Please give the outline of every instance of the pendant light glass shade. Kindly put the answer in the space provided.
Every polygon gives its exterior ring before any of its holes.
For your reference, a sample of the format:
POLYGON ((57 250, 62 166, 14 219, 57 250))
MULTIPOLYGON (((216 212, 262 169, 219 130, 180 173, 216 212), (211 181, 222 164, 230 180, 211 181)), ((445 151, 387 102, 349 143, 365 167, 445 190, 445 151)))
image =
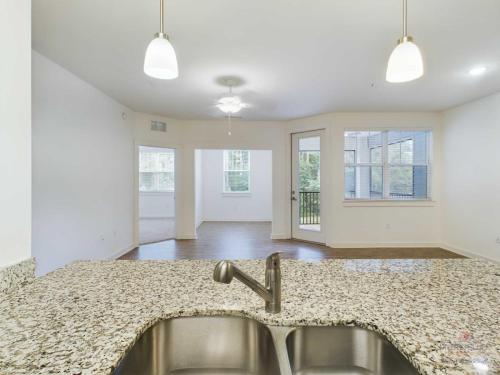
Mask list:
POLYGON ((421 52, 418 46, 414 43, 410 37, 404 37, 398 44, 390 56, 388 63, 386 75, 386 81, 393 83, 399 83, 411 81, 422 77, 424 73, 423 61, 421 52))
POLYGON ((175 51, 165 34, 160 33, 156 34, 156 38, 151 41, 147 48, 144 64, 144 72, 149 76, 159 79, 174 79, 178 77, 178 65, 175 51))

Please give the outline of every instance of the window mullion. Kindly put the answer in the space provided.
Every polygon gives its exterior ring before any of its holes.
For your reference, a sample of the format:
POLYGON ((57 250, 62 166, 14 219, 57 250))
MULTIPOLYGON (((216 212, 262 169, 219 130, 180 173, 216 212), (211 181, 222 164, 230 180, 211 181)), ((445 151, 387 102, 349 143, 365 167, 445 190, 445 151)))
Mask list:
POLYGON ((382 169, 383 181, 383 199, 390 199, 390 173, 388 155, 388 131, 383 131, 382 134, 382 161, 383 165, 382 169))
POLYGON ((156 172, 153 173, 154 187, 154 191, 159 191, 159 174, 156 172))

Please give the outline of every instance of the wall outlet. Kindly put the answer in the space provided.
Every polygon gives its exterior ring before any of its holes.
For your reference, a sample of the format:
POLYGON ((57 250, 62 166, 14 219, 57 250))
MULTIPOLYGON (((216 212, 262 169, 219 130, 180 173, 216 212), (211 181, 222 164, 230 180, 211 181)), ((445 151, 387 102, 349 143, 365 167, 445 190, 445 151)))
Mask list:
POLYGON ((392 228, 391 225, 392 224, 387 223, 385 226, 386 229, 389 230, 392 228))
POLYGON ((497 244, 500 244, 500 236, 497 236, 496 241, 497 244))

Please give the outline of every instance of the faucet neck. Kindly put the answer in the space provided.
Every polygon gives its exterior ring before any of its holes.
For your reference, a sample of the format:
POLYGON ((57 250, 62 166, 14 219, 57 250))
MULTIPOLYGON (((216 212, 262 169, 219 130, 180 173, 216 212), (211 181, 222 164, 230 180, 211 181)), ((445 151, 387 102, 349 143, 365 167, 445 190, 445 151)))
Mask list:
POLYGON ((280 258, 279 253, 272 253, 266 260, 265 287, 269 291, 272 298, 270 300, 266 300, 266 312, 273 313, 279 313, 281 310, 281 279, 280 258))
POLYGON ((277 252, 270 255, 266 258, 266 269, 279 269, 280 267, 280 252, 277 252))

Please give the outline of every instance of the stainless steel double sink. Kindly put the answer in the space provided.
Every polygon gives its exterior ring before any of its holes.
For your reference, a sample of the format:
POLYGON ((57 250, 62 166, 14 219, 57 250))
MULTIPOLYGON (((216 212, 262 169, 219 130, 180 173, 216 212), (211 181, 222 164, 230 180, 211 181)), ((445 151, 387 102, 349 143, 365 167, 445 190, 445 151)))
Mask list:
POLYGON ((280 327, 268 326, 248 318, 228 316, 212 316, 208 317, 182 317, 161 321, 149 328, 129 351, 113 373, 119 375, 131 374, 138 375, 240 375, 244 374, 267 375, 292 375, 333 374, 354 375, 360 374, 395 375, 418 374, 415 368, 382 336, 372 331, 355 327, 280 327))

